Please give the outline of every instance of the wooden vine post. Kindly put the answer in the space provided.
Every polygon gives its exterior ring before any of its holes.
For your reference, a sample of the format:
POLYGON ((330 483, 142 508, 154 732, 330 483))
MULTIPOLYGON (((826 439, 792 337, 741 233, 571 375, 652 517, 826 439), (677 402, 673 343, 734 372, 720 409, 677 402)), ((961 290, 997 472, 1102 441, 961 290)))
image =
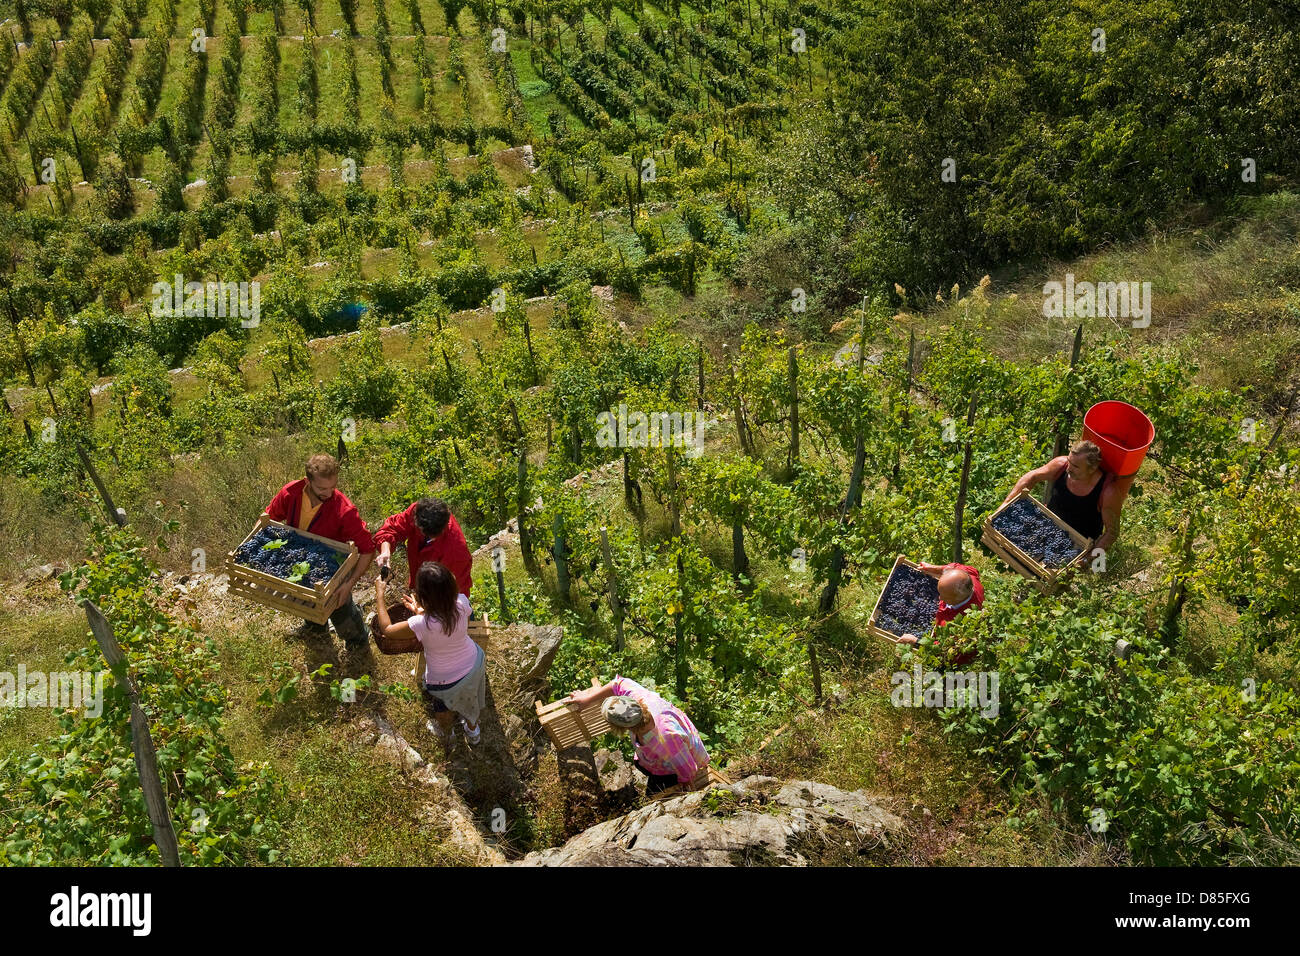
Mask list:
POLYGON ((615 649, 622 652, 624 644, 624 614, 621 601, 618 593, 618 580, 606 527, 602 526, 600 530, 600 540, 603 560, 607 575, 607 584, 608 598, 615 629, 615 649))
POLYGON ((510 408, 518 445, 516 500, 516 519, 521 553, 527 574, 536 577, 539 572, 534 554, 531 534, 527 526, 528 484, 527 441, 521 422, 516 404, 512 400, 510 408))
POLYGON ((799 419, 798 378, 798 366, 797 353, 795 347, 791 346, 788 351, 788 379, 790 394, 790 442, 788 467, 792 479, 799 465, 800 453, 799 419))
MULTIPOLYGON (((902 422, 904 433, 910 426, 910 394, 913 382, 915 339, 915 329, 910 329, 909 334, 909 342, 903 400, 902 422)), ((901 465, 901 451, 902 439, 900 435, 899 444, 896 448, 892 474, 892 482, 895 487, 899 486, 901 465)))
POLYGON ((125 527, 127 523, 126 513, 121 509, 116 507, 107 488, 94 465, 80 443, 76 442, 74 446, 77 454, 84 468, 90 477, 103 502, 110 520, 120 527, 125 527))
MULTIPOLYGON (((853 462, 849 484, 841 509, 840 522, 842 527, 847 526, 850 514, 857 508, 860 499, 865 463, 865 425, 862 418, 864 412, 858 408, 858 425, 853 462)), ((827 583, 820 597, 818 612, 821 617, 829 615, 834 607, 845 563, 845 559, 842 546, 837 544, 832 551, 827 583)), ((856 368, 859 378, 863 374, 865 353, 866 309, 864 302, 859 338, 858 358, 856 368)), ((810 642, 810 654, 813 647, 810 642)))
MULTIPOLYGON (((747 431, 742 400, 736 379, 734 362, 728 361, 728 371, 730 387, 732 397, 733 415, 736 427, 738 440, 742 450, 748 457, 755 458, 755 453, 747 431)), ((723 344, 724 353, 727 349, 727 345, 723 344)))
POLYGON ((112 626, 94 602, 87 600, 82 602, 91 630, 116 680, 127 692, 130 702, 130 720, 133 754, 154 838, 164 867, 181 867, 177 840, 156 762, 156 753, 146 716, 140 706, 138 692, 128 673, 125 655, 114 636, 112 626))
MULTIPOLYGON (((1068 447, 1069 438, 1073 425, 1073 416, 1077 408, 1077 402, 1066 415, 1062 428, 1057 434, 1054 452, 1054 456, 1058 457, 1065 454, 1068 447)), ((1083 330, 1083 323, 1077 327, 1073 345, 1070 368, 1071 374, 1076 367, 1081 354, 1083 330)), ((1051 482, 1047 486, 1047 491, 1050 492, 1051 482)))
POLYGON ((507 603, 504 584, 504 571, 505 559, 504 550, 499 546, 492 551, 493 570, 497 586, 499 601, 500 612, 502 620, 509 622, 511 618, 507 603))
MULTIPOLYGON (((530 365, 532 385, 536 387, 539 383, 538 364, 531 337, 530 321, 525 309, 523 319, 523 333, 530 359, 530 365)), ((534 260, 536 256, 536 251, 533 247, 534 260)))
POLYGON ((673 448, 669 446, 666 450, 669 498, 671 521, 671 534, 673 538, 678 538, 681 534, 680 505, 678 491, 676 456, 673 448))
POLYGON ((521 553, 527 573, 531 576, 538 576, 539 570, 533 550, 531 534, 527 526, 528 465, 526 448, 521 446, 518 456, 517 466, 516 519, 521 553))
POLYGON ((967 498, 968 483, 973 451, 973 428, 975 417, 977 396, 973 394, 970 400, 967 418, 967 438, 965 446, 958 496, 955 507, 953 535, 953 561, 960 563, 962 559, 962 535, 964 510, 967 498))
POLYGON ((553 543, 552 553, 555 562, 557 577, 557 587, 562 602, 567 605, 570 600, 570 579, 568 569, 568 555, 563 534, 563 525, 560 515, 556 513, 552 521, 553 543))
MULTIPOLYGON (((842 529, 847 527, 850 515, 859 506, 865 465, 865 425, 863 408, 858 407, 858 422, 853 463, 849 484, 841 510, 840 523, 842 529)), ((826 585, 819 599, 818 614, 823 619, 828 618, 834 608, 845 565, 844 547, 838 543, 833 547, 826 585)), ((820 705, 822 698, 822 687, 820 665, 816 655, 815 630, 809 632, 808 643, 809 657, 814 689, 814 701, 820 705)), ((860 380, 864 371, 867 315, 867 307, 864 299, 860 328, 856 372, 860 380)))

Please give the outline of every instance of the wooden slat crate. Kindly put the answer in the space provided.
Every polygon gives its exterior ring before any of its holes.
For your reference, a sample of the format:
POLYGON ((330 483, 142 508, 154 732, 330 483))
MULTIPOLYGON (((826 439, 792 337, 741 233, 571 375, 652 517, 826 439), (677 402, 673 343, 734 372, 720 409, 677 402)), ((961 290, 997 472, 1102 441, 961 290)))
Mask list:
POLYGON ((310 587, 292 582, 235 562, 235 550, 230 551, 224 565, 229 577, 229 590, 252 601, 293 615, 317 624, 325 624, 342 599, 340 590, 353 572, 359 560, 359 552, 355 546, 291 528, 283 523, 274 521, 263 514, 241 544, 269 525, 285 528, 305 537, 327 545, 335 551, 346 555, 333 576, 325 585, 317 584, 310 587))
POLYGON ((885 629, 877 624, 881 603, 895 572, 901 565, 919 571, 921 566, 902 555, 898 555, 884 587, 878 597, 867 626, 868 633, 885 639, 897 644, 903 635, 894 633, 885 629))
MULTIPOLYGON (((611 728, 602 713, 600 701, 579 710, 570 706, 562 699, 544 706, 539 700, 535 702, 537 717, 558 751, 590 742, 595 736, 609 732, 611 728)), ((593 679, 593 686, 600 687, 600 683, 593 679)))
POLYGON ((988 516, 984 521, 981 542, 1015 571, 1048 591, 1055 590, 1063 581, 1066 575, 1079 567, 1088 560, 1092 549, 1092 540, 1081 535, 1052 512, 1026 490, 988 516), (1067 533, 1076 546, 1081 549, 1080 554, 1068 564, 1058 568, 1048 568, 1025 552, 993 526, 993 519, 1022 499, 1029 501, 1055 524, 1067 533))
POLYGON ((652 799, 657 800, 679 795, 685 792, 692 792, 700 790, 712 785, 727 785, 732 783, 731 779, 723 772, 710 765, 699 770, 687 788, 683 788, 681 784, 670 787, 655 794, 652 799))
POLYGON ((492 626, 487 616, 484 615, 468 621, 468 636, 487 652, 490 648, 492 633, 492 626))

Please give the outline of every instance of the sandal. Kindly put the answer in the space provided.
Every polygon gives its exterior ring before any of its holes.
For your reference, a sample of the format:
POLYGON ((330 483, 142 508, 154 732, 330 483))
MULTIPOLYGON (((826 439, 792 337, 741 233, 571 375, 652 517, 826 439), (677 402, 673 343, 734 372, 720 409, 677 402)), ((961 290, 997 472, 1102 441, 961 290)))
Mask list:
POLYGON ((466 743, 473 747, 481 741, 481 723, 472 732, 469 728, 468 722, 463 718, 461 718, 461 724, 465 737, 466 743))

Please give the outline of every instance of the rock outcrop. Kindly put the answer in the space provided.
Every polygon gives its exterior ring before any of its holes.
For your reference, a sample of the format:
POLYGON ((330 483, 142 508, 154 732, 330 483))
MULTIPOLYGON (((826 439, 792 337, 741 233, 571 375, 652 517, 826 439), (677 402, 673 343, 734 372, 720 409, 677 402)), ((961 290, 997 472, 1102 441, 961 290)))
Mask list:
POLYGON ((355 723, 358 743, 371 746, 388 762, 401 769, 411 781, 429 794, 420 818, 440 838, 444 838, 468 859, 480 865, 501 864, 505 859, 500 850, 490 844, 473 822, 473 812, 463 801, 448 778, 438 776, 428 762, 382 717, 361 717, 355 723))
POLYGON ((603 866, 658 865, 668 866, 815 865, 828 849, 848 847, 862 853, 887 844, 890 837, 902 833, 903 823, 864 791, 849 792, 811 781, 781 781, 771 777, 751 776, 737 782, 654 802, 585 830, 560 847, 532 853, 510 865, 535 866, 603 866))

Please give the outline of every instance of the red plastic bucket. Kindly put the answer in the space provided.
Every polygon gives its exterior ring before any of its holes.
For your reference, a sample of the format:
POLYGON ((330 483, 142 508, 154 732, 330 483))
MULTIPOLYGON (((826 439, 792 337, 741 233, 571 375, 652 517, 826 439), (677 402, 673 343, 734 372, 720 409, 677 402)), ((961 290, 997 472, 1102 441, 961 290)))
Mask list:
POLYGON ((1150 420, 1140 409, 1121 401, 1103 401, 1092 406, 1084 415, 1082 437, 1099 445, 1105 469, 1118 477, 1130 477, 1136 474, 1154 437, 1154 428, 1150 420))

